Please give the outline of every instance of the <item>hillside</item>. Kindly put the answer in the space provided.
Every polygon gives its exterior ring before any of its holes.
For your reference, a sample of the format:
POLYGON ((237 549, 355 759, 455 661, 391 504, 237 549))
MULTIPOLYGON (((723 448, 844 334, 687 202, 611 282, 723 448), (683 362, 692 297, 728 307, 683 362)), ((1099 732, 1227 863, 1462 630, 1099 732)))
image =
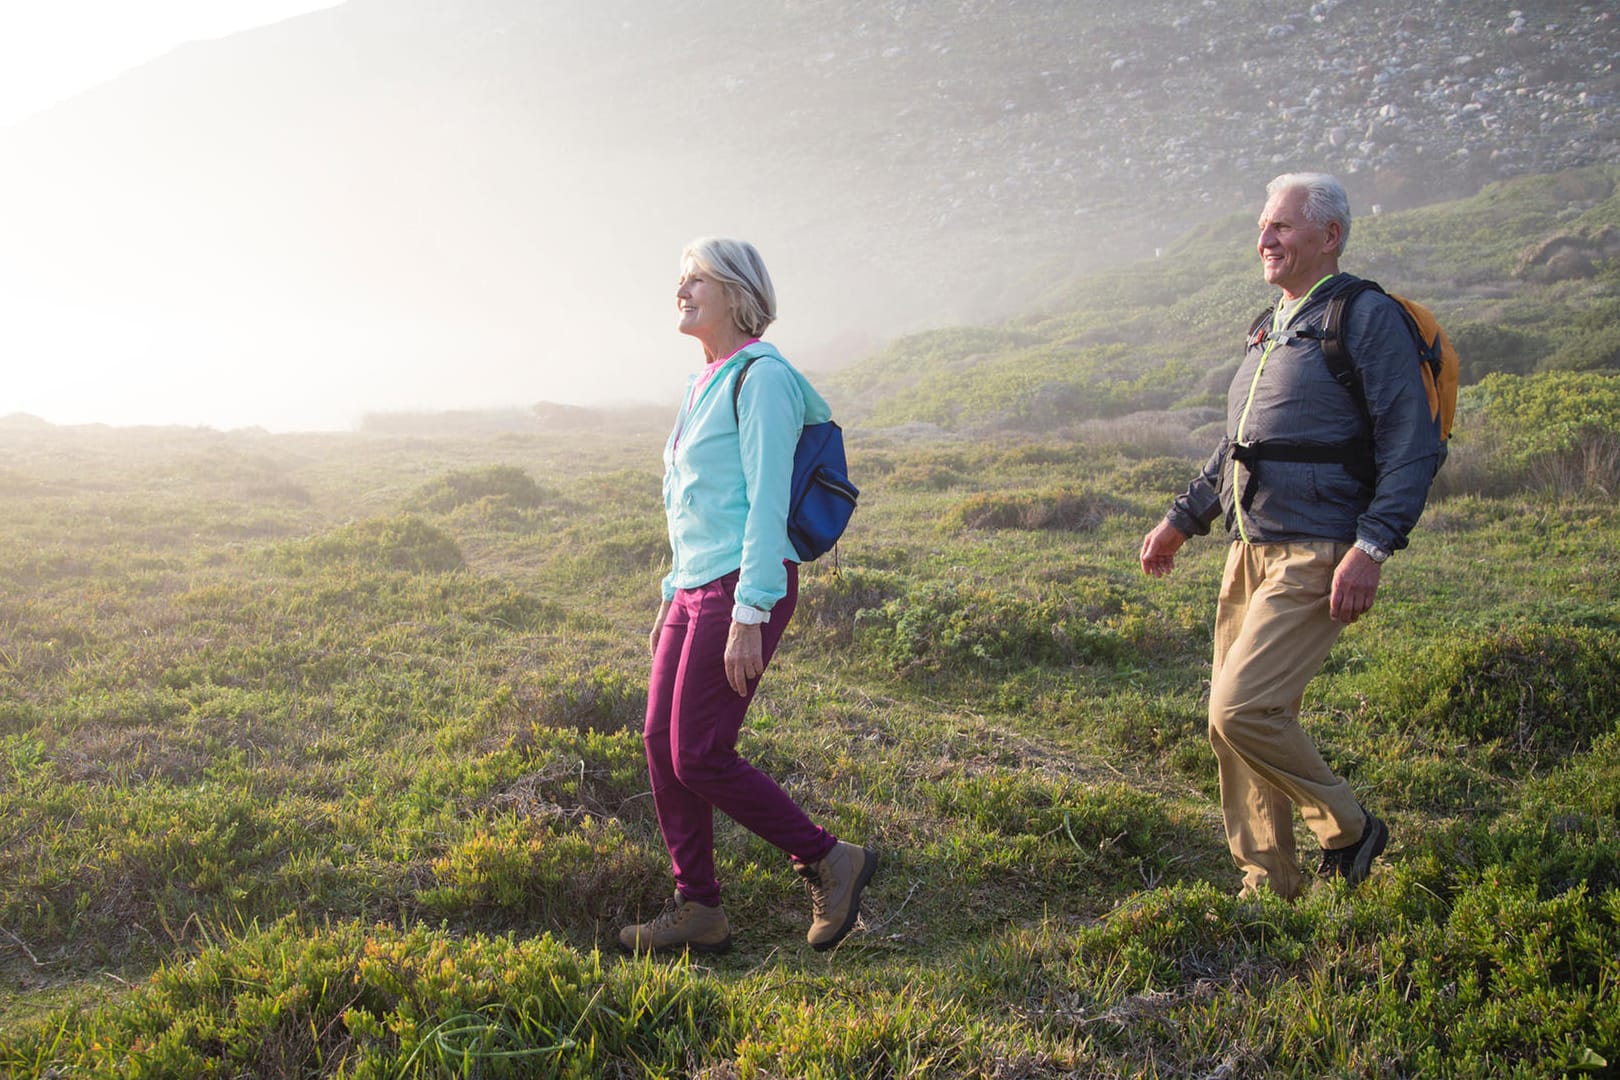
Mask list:
MULTIPOLYGON (((780 339, 811 366, 832 366, 899 332, 1020 313, 1052 278, 1140 259, 1195 225, 1251 208, 1266 177, 1287 167, 1326 166, 1348 179, 1360 210, 1470 194, 1489 181, 1620 159, 1620 24, 1604 6, 1558 1, 1524 14, 1479 0, 1323 0, 1308 7, 1274 0, 1116 5, 1050 0, 944 5, 836 0, 624 0, 588 5, 490 0, 352 0, 342 6, 223 40, 189 46, 0 137, 0 284, 14 312, 1 345, 30 360, 14 393, 119 419, 138 401, 209 402, 222 423, 346 425, 365 410, 518 406, 666 397, 686 356, 668 331, 666 286, 678 244, 702 232, 742 233, 760 242, 784 286, 780 339)), ((202 403, 162 414, 196 422, 202 403)))
MULTIPOLYGON (((913 426, 959 434, 1077 435, 1131 418, 1120 430, 1152 431, 1173 443, 1224 406, 1226 386, 1239 358, 1242 331, 1271 297, 1255 265, 1253 215, 1238 214, 1180 237, 1160 257, 1059 281, 1032 302, 1030 314, 996 326, 944 329, 903 338, 829 381, 850 420, 879 428, 913 426)), ((1493 184, 1469 199, 1356 219, 1343 267, 1422 300, 1435 310, 1462 356, 1465 387, 1491 374, 1620 369, 1620 168, 1595 167, 1493 184)))

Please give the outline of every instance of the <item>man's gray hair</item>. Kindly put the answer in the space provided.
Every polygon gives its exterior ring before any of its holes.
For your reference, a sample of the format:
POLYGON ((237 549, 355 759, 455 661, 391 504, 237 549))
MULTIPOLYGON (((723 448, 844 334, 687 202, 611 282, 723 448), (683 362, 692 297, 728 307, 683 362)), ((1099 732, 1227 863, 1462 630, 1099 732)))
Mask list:
POLYGON ((1298 172, 1279 175, 1268 183, 1266 190, 1268 199, 1281 192, 1296 190, 1304 191, 1303 215, 1314 224, 1323 226, 1336 221, 1342 229, 1337 252, 1342 255, 1347 245, 1351 227, 1351 215, 1348 195, 1342 184, 1333 175, 1319 172, 1298 172))
POLYGON ((690 242, 682 252, 682 264, 690 259, 698 269, 720 283, 732 307, 734 322, 741 331, 753 337, 760 337, 777 316, 777 303, 772 280, 757 249, 746 241, 717 237, 704 237, 690 242))

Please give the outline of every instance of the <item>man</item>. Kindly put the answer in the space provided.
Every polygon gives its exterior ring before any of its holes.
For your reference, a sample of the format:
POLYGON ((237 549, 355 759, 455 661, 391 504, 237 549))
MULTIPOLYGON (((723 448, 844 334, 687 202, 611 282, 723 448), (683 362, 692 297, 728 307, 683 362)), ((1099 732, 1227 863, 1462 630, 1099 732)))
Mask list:
POLYGON ((1265 280, 1282 290, 1274 312, 1253 334, 1229 392, 1226 433, 1198 477, 1143 541, 1139 558, 1146 574, 1169 574, 1179 547, 1222 515, 1232 540, 1218 597, 1209 714, 1210 741, 1217 757, 1223 818, 1230 850, 1248 894, 1264 886, 1290 899, 1304 889, 1293 840, 1292 803, 1323 848, 1319 875, 1358 884, 1388 843, 1387 825, 1363 809, 1346 782, 1332 771, 1297 721, 1305 687, 1322 665, 1341 630, 1372 608, 1385 559, 1406 545, 1438 465, 1439 440, 1415 357, 1415 345, 1397 304, 1377 291, 1363 291, 1345 307, 1342 334, 1353 361, 1354 389, 1336 381, 1321 351, 1327 300, 1356 280, 1337 269, 1350 229, 1349 201, 1339 181, 1322 173, 1280 175, 1268 185, 1257 245, 1265 280))

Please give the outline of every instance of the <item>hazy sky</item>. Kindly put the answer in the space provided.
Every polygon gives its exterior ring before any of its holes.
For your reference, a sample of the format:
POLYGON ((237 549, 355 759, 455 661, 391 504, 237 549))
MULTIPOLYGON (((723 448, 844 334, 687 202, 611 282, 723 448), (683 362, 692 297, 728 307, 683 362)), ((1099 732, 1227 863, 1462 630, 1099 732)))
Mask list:
POLYGON ((337 4, 340 0, 0 0, 0 127, 8 126, 57 102, 87 90, 188 41, 221 36, 337 4))

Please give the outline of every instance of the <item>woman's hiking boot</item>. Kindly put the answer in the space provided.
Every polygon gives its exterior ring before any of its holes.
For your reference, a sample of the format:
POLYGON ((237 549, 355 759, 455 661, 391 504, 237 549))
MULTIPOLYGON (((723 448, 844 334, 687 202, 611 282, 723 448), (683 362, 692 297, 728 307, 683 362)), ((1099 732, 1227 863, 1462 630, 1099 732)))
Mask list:
POLYGON ((860 895, 875 871, 878 861, 877 852, 840 840, 822 860, 809 865, 794 859, 794 869, 804 881, 811 895, 813 908, 813 923, 807 935, 808 942, 816 951, 824 951, 838 944, 850 931, 858 917, 860 895))
POLYGON ((709 906, 689 900, 677 892, 665 905, 661 912, 649 922, 627 926, 620 931, 619 940, 622 947, 633 952, 682 949, 705 953, 723 953, 731 946, 731 936, 727 917, 721 905, 709 906))

